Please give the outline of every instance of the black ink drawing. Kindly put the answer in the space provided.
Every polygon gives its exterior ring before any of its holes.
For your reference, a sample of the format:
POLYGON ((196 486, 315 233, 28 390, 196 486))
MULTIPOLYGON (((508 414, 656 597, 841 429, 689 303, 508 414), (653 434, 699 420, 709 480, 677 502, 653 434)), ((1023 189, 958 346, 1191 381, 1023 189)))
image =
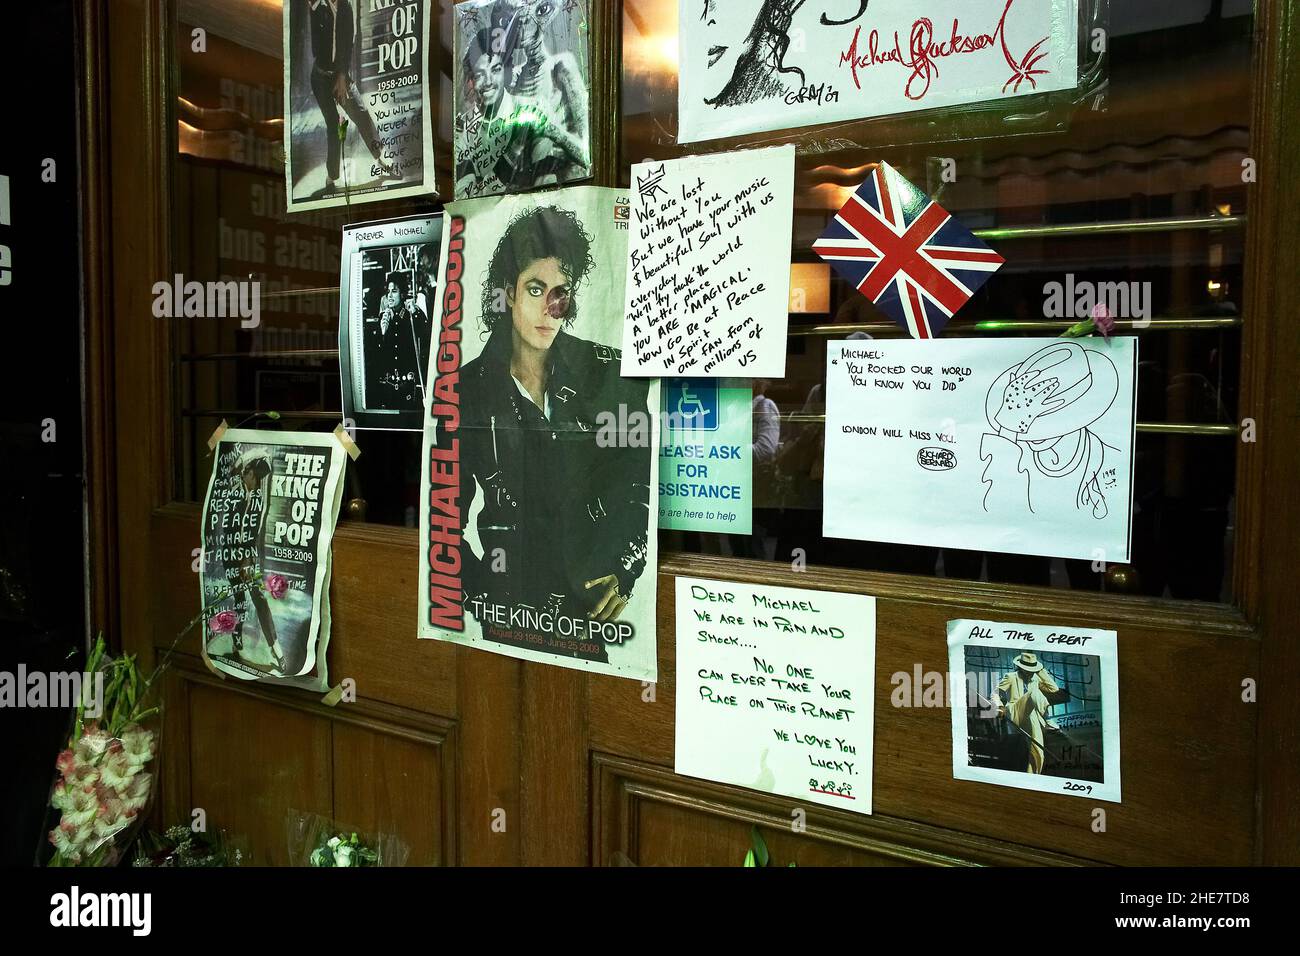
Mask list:
POLYGON ((666 175, 666 166, 662 164, 657 167, 650 169, 645 177, 637 176, 637 188, 642 200, 643 206, 647 206, 653 200, 660 196, 666 196, 667 194, 662 182, 666 175))
POLYGON ((784 74, 797 76, 800 89, 805 85, 805 74, 800 68, 786 65, 785 58, 791 44, 791 26, 795 14, 807 0, 729 0, 725 14, 721 14, 719 0, 699 0, 702 8, 700 22, 710 39, 726 40, 735 35, 734 23, 753 22, 751 27, 740 44, 710 42, 708 49, 707 74, 704 103, 716 107, 752 103, 787 92, 780 78, 784 74))
POLYGON ((1118 456, 1121 450, 1104 442, 1092 428, 1115 405, 1119 384, 1115 365, 1106 355, 1063 340, 1039 350, 1022 363, 1004 371, 993 383, 986 398, 986 415, 991 431, 982 437, 980 458, 987 463, 982 479, 987 486, 984 502, 985 511, 1019 510, 1021 503, 1032 513, 1086 509, 1099 521, 1110 513, 1102 485, 1113 486, 1114 481, 1104 481, 1107 455, 1118 456))

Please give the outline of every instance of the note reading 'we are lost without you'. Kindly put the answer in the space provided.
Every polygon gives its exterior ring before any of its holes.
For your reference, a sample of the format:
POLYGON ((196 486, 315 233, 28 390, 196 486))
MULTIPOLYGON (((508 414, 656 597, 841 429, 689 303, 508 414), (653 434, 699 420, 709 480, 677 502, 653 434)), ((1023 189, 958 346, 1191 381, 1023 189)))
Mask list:
POLYGON ((794 163, 794 146, 773 148, 634 165, 622 367, 624 376, 781 377, 785 372, 794 163))

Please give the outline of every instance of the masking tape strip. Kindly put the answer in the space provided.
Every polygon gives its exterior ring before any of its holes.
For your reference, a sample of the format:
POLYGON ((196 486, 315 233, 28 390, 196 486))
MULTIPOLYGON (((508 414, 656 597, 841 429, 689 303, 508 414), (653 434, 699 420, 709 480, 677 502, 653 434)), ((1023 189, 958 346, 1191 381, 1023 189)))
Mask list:
POLYGON ((336 427, 333 433, 353 461, 360 457, 361 452, 358 447, 342 424, 336 427))
POLYGON ((218 443, 229 427, 226 420, 222 419, 220 423, 209 438, 207 442, 210 451, 214 451, 218 443))

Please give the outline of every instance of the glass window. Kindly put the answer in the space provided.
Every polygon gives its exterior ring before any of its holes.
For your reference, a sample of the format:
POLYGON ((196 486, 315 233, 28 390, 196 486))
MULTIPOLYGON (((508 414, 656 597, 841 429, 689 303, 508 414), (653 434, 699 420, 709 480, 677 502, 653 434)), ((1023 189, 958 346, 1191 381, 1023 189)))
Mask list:
MULTIPOLYGON (((620 168, 639 160, 783 141, 798 142, 795 226, 791 255, 793 296, 786 378, 756 384, 781 412, 781 442, 775 458, 756 467, 756 533, 750 537, 663 533, 662 548, 790 561, 799 548, 813 564, 1217 601, 1229 600, 1240 356, 1241 302, 1247 189, 1242 164, 1249 154, 1252 6, 1244 0, 1172 0, 1110 5, 1108 82, 1103 96, 1072 107, 1057 104, 1047 125, 942 119, 920 115, 682 146, 675 145, 677 0, 624 0, 620 168), (905 334, 818 261, 810 246, 873 161, 887 160, 989 240, 1010 261, 949 326, 947 336, 1057 335, 1069 322, 1044 316, 1045 285, 1065 279, 1150 283, 1150 326, 1119 326, 1142 337, 1133 565, 1100 570, 1079 562, 824 539, 820 534, 825 342, 857 333, 883 338, 905 334), (946 182, 944 159, 955 160, 956 180, 946 182)), ((281 0, 177 0, 178 154, 174 172, 176 271, 195 281, 256 278, 262 285, 260 325, 246 330, 231 321, 175 320, 172 372, 176 401, 176 498, 201 501, 211 471, 206 440, 219 421, 269 428, 332 429, 341 417, 337 340, 340 228, 345 224, 437 209, 432 199, 390 201, 319 212, 287 214, 284 195, 281 0), (195 52, 193 29, 205 30, 205 52, 195 52)), ((419 435, 366 431, 361 459, 349 465, 343 516, 386 524, 414 525, 418 505, 419 435)), ((437 60, 435 151, 440 185, 451 178, 451 0, 438 0, 428 49, 437 60)))
POLYGON ((789 563, 800 548, 810 564, 1225 602, 1229 595, 1240 358, 1242 277, 1247 189, 1242 176, 1249 145, 1252 9, 1248 2, 1192 0, 1110 5, 1108 89, 1075 108, 1055 105, 1045 132, 924 114, 681 146, 677 144, 677 0, 628 0, 624 3, 622 167, 646 159, 793 140, 798 143, 792 288, 787 374, 784 380, 754 383, 781 410, 781 441, 775 460, 755 466, 755 534, 751 537, 664 533, 663 548, 747 556, 789 563), (1119 331, 1141 336, 1133 564, 1097 571, 1087 562, 828 539, 821 536, 825 342, 855 333, 888 338, 907 334, 822 264, 810 246, 864 176, 866 164, 883 160, 899 169, 998 249, 1009 262, 954 319, 944 334, 952 336, 1052 336, 1074 323, 1045 316, 1046 285, 1073 275, 1076 281, 1136 282, 1149 291, 1150 326, 1119 321, 1119 331))
MULTIPOLYGON (((438 208, 432 198, 367 203, 323 211, 286 213, 284 163, 282 0, 179 0, 177 6, 178 152, 175 170, 175 262, 186 281, 257 279, 261 284, 260 325, 246 329, 231 320, 191 319, 175 321, 174 384, 177 396, 175 489, 178 500, 202 501, 211 470, 206 440, 223 417, 232 426, 332 431, 342 417, 337 343, 340 237, 343 224, 414 214, 438 208), (196 51, 195 28, 203 28, 203 52, 196 51), (275 411, 278 421, 255 415, 275 411)), ((419 493, 419 434, 375 431, 359 435, 363 456, 349 464, 341 517, 414 527, 419 493)), ((438 181, 444 187, 451 182, 451 78, 449 73, 452 0, 437 0, 431 20, 431 71, 439 83, 431 98, 435 113, 434 143, 438 181)))

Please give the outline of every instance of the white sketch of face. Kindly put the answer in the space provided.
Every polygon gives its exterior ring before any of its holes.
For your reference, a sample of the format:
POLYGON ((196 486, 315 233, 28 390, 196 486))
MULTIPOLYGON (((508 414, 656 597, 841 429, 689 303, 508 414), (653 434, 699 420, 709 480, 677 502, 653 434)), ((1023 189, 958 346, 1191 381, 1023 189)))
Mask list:
POLYGON ((702 32, 707 58, 705 81, 702 91, 706 100, 712 100, 720 94, 732 77, 740 57, 749 49, 750 42, 748 38, 764 5, 764 0, 726 0, 725 9, 722 0, 697 0, 701 13, 697 26, 702 32))

